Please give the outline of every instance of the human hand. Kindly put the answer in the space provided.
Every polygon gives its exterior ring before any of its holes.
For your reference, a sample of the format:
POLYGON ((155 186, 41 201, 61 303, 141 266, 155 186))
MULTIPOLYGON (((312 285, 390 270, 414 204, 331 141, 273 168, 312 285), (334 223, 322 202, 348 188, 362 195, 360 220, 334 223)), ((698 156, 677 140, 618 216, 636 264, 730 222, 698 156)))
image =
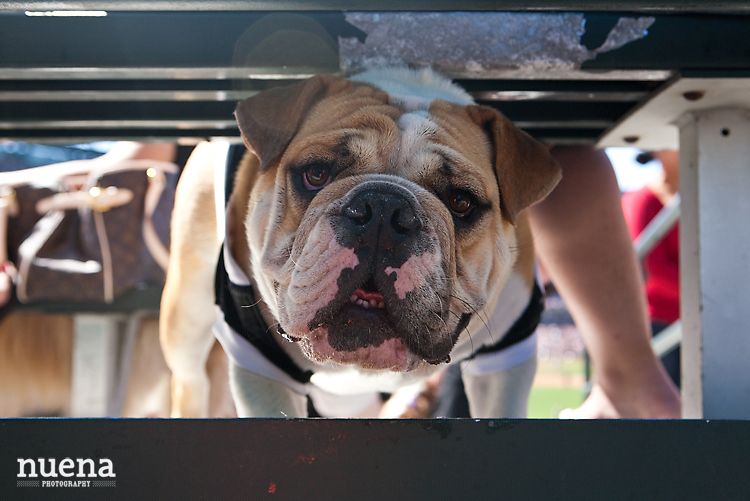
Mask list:
POLYGON ((662 385, 657 384, 656 391, 628 392, 617 395, 610 395, 598 384, 594 385, 590 394, 580 407, 573 409, 565 409, 559 414, 559 419, 619 419, 623 418, 640 419, 679 419, 681 415, 681 403, 679 394, 670 381, 664 381, 662 385))

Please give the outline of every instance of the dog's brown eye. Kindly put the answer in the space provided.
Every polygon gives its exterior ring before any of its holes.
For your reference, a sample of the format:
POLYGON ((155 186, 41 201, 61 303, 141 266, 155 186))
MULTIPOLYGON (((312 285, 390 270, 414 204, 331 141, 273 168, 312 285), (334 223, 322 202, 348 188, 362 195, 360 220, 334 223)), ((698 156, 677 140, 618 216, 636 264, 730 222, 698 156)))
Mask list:
POLYGON ((470 214, 474 206, 471 196, 466 192, 459 190, 454 190, 449 197, 449 204, 452 211, 461 217, 465 217, 470 214))
POLYGON ((327 166, 323 164, 314 164, 308 168, 303 177, 305 188, 309 190, 317 190, 323 188, 330 180, 330 172, 327 166))

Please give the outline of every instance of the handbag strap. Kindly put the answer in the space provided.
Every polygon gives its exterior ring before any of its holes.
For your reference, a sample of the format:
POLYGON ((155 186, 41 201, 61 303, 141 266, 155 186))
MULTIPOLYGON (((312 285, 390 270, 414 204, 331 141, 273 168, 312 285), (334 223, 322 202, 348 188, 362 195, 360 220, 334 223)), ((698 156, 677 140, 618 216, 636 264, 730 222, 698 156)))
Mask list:
POLYGON ((18 251, 18 274, 16 292, 17 299, 22 302, 30 301, 26 291, 27 279, 33 260, 41 249, 44 244, 63 220, 63 212, 58 210, 52 210, 36 223, 31 233, 20 245, 18 251))
MULTIPOLYGON (((14 264, 8 260, 7 238, 8 222, 9 217, 18 213, 19 208, 15 190, 9 187, 0 187, 0 295, 10 295, 10 291, 13 283, 16 279, 17 271, 14 264)), ((3 302, 0 306, 1 308, 5 303, 3 302)))
POLYGON ((142 226, 142 234, 145 245, 155 261, 166 273, 168 266, 170 253, 168 248, 163 244, 154 226, 153 220, 153 216, 157 208, 162 195, 167 185, 166 177, 163 171, 153 170, 150 169, 146 172, 149 179, 149 185, 145 194, 144 201, 144 218, 142 226))

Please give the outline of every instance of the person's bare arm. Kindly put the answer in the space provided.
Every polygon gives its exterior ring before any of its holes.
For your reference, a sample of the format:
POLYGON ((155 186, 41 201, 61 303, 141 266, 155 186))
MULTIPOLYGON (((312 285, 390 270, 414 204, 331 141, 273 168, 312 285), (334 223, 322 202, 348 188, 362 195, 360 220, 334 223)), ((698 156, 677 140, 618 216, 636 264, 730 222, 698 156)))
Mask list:
POLYGON ((619 190, 613 169, 605 153, 586 146, 555 147, 552 152, 563 167, 563 179, 547 198, 529 210, 536 251, 546 271, 565 302, 583 337, 596 371, 597 381, 588 399, 578 408, 564 416, 575 418, 680 418, 680 395, 649 346, 650 331, 641 275, 622 213, 619 190))
POLYGON ((123 141, 114 145, 106 154, 99 157, 100 161, 106 159, 107 162, 114 162, 124 160, 136 160, 149 159, 168 162, 173 162, 176 151, 176 145, 171 143, 142 143, 123 141))

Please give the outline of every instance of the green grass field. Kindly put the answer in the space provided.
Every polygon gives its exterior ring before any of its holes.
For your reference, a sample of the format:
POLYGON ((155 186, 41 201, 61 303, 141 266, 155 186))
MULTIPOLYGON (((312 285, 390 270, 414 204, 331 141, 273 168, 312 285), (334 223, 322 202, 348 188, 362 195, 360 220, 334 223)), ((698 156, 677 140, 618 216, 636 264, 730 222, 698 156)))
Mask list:
POLYGON ((528 418, 557 418, 560 411, 566 408, 576 408, 583 402, 584 396, 582 388, 544 388, 534 387, 532 389, 529 401, 528 418))
POLYGON ((573 360, 548 360, 539 362, 537 379, 530 395, 528 418, 557 418, 561 410, 568 408, 577 408, 584 401, 585 369, 583 359, 579 357, 573 360))

